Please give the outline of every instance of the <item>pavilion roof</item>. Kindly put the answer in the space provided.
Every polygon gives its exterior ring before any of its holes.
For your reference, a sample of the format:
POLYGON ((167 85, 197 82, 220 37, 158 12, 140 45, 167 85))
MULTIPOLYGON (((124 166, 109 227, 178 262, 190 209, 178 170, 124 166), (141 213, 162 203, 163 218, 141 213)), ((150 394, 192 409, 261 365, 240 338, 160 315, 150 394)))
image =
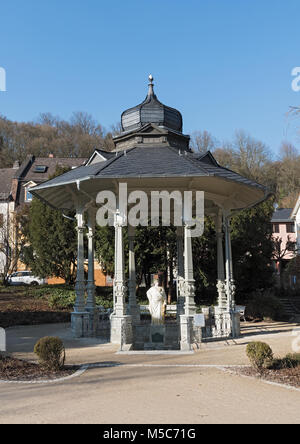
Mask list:
MULTIPOLYGON (((31 189, 31 193, 52 207, 63 210, 75 210, 78 198, 86 203, 95 201, 99 191, 108 190, 116 192, 117 183, 127 183, 129 189, 148 190, 192 190, 205 192, 206 207, 216 208, 216 204, 235 210, 246 208, 266 199, 269 194, 265 187, 234 172, 219 165, 210 152, 202 155, 185 150, 180 150, 165 143, 157 144, 140 144, 125 151, 118 151, 105 160, 99 158, 98 162, 77 168, 45 182, 31 189)), ((216 211, 212 209, 212 214, 216 211)))
POLYGON ((127 151, 116 152, 109 160, 87 166, 83 166, 65 173, 55 178, 41 184, 32 190, 38 195, 40 190, 65 184, 77 183, 75 181, 91 178, 107 178, 115 179, 138 178, 195 177, 212 176, 222 178, 258 189, 265 190, 263 186, 236 173, 219 165, 210 152, 203 155, 196 154, 191 152, 182 151, 170 146, 156 144, 152 146, 140 146, 132 148, 127 151))

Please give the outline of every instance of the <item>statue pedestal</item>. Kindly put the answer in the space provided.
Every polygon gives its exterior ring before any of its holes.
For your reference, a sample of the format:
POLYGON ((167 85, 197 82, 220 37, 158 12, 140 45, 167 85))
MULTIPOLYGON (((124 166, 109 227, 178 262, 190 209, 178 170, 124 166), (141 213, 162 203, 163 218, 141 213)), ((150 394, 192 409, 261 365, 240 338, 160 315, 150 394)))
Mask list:
POLYGON ((149 342, 145 343, 144 345, 144 349, 147 350, 160 350, 165 349, 166 328, 165 325, 156 325, 150 324, 150 329, 149 342))

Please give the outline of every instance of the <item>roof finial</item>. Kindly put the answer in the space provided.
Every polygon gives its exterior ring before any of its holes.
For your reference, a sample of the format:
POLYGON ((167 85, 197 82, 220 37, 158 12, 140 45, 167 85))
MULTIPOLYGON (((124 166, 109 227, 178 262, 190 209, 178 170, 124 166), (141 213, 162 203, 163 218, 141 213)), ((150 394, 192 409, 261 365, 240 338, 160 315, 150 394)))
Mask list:
POLYGON ((152 75, 150 74, 148 78, 150 83, 148 85, 149 87, 148 92, 148 96, 153 96, 154 94, 153 85, 154 87, 153 81, 154 79, 152 75))

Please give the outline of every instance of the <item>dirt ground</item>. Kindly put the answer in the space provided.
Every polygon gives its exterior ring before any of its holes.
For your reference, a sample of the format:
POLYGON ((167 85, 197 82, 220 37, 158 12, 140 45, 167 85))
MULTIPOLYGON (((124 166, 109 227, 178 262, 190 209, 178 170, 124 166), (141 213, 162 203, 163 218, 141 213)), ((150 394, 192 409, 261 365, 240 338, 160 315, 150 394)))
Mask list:
POLYGON ((46 299, 34 296, 34 288, 30 287, 0 287, 0 327, 5 328, 18 325, 31 325, 51 323, 66 322, 70 322, 70 310, 62 310, 52 309, 46 299))

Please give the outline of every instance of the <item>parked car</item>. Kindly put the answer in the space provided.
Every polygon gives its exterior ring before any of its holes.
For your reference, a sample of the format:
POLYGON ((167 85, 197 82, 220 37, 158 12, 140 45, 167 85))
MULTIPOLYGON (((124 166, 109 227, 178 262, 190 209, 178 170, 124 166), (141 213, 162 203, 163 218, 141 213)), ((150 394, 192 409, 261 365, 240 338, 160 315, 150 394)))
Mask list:
POLYGON ((30 271, 18 271, 8 276, 8 284, 11 285, 40 285, 46 284, 46 280, 44 279, 39 278, 33 275, 34 274, 30 271))

